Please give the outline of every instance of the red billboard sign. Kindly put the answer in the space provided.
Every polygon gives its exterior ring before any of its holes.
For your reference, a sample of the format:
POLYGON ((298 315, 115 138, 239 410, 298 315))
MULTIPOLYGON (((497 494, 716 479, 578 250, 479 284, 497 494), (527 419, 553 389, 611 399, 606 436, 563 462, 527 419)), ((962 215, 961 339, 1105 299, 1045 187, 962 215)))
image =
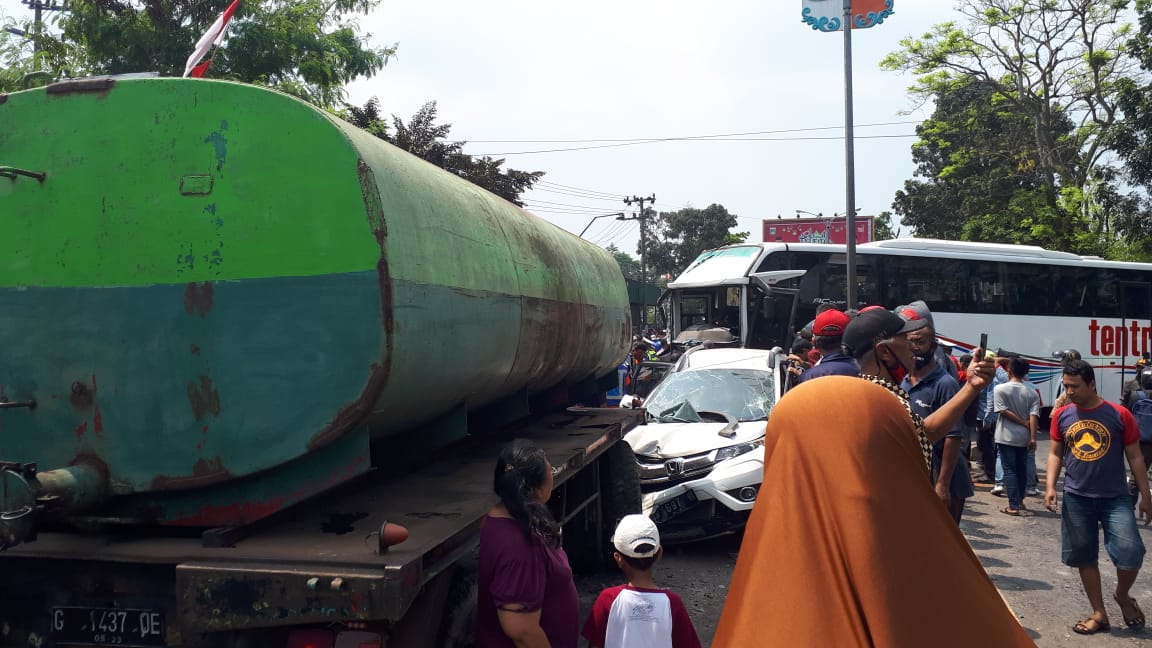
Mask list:
MULTIPOLYGON (((847 240, 846 233, 846 223, 844 219, 811 218, 788 218, 784 219, 763 219, 763 241, 768 242, 845 244, 847 240)), ((857 216, 855 220, 856 234, 856 244, 871 242, 873 233, 873 216, 857 216)))

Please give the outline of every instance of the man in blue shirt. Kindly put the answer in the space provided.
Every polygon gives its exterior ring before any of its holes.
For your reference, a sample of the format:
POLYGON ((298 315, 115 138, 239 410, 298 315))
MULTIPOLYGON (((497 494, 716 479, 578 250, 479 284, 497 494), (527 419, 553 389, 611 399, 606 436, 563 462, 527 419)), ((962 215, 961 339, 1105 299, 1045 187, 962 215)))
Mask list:
MULTIPOLYGON (((897 309, 901 317, 912 320, 923 319, 927 321, 927 325, 906 334, 913 354, 915 368, 901 386, 908 394, 911 406, 921 417, 927 417, 950 400, 960 391, 960 385, 937 360, 934 324, 929 313, 925 318, 923 313, 909 309, 897 309)), ((961 521, 965 502, 974 492, 967 464, 961 451, 964 439, 961 421, 957 420, 944 438, 934 444, 933 455, 932 478, 937 495, 946 506, 957 525, 961 521)))
POLYGON ((814 345, 821 355, 819 362, 802 373, 796 382, 801 383, 815 378, 833 375, 859 376, 859 368, 854 359, 843 353, 841 344, 844 331, 851 319, 841 310, 829 309, 818 314, 813 325, 814 345))

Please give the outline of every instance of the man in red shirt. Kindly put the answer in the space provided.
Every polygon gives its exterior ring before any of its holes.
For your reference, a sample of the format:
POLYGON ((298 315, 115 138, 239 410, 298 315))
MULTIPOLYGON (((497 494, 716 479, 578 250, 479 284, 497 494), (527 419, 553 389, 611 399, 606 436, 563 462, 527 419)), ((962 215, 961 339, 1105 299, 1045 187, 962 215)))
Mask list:
POLYGON ((1117 584, 1114 596, 1128 628, 1141 629, 1146 624, 1143 612, 1130 592, 1142 564, 1145 548, 1138 531, 1126 481, 1125 458, 1138 485, 1140 517, 1148 524, 1152 519, 1152 508, 1147 471, 1139 446, 1139 432, 1135 419, 1127 409, 1106 401, 1097 394, 1093 366, 1082 360, 1071 360, 1063 366, 1063 387, 1069 403, 1052 414, 1050 436, 1052 441, 1047 470, 1045 505, 1054 511, 1057 503, 1056 485, 1062 465, 1066 468, 1062 514, 1062 561, 1068 566, 1077 568, 1093 611, 1091 616, 1075 624, 1073 630, 1080 635, 1107 632, 1110 628, 1098 565, 1099 529, 1103 527, 1106 549, 1117 570, 1117 584))

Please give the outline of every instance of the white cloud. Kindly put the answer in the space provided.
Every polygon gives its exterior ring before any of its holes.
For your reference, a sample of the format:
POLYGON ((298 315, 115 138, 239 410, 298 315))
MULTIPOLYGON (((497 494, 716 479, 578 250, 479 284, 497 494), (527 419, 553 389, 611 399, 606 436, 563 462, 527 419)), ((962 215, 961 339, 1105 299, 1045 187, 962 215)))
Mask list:
MULTIPOLYGON (((362 25, 383 43, 399 42, 399 57, 374 78, 352 84, 349 97, 357 103, 377 94, 385 110, 406 118, 427 100, 437 100, 442 121, 453 124, 452 136, 468 140, 662 137, 824 127, 837 129, 774 136, 810 135, 837 139, 797 141, 675 142, 582 151, 507 156, 509 167, 547 171, 546 181, 604 192, 655 195, 664 209, 718 202, 742 217, 740 227, 760 240, 757 219, 795 211, 844 212, 843 85, 842 35, 815 32, 800 22, 800 0, 782 2, 724 1, 713 3, 637 0, 550 3, 515 1, 480 3, 459 0, 387 1, 362 25)), ((951 0, 896 0, 894 13, 882 26, 854 32, 855 119, 858 136, 913 133, 913 125, 869 127, 865 124, 918 120, 928 112, 900 115, 912 107, 903 92, 911 79, 877 69, 879 60, 905 36, 922 34, 930 25, 953 18, 951 0)), ((862 139, 856 141, 857 203, 865 214, 889 209, 894 193, 913 172, 909 150, 914 138, 862 139)), ((616 210, 624 205, 533 190, 528 199, 616 210)), ((558 148, 575 145, 516 143, 471 143, 469 152, 488 153, 558 148)), ((540 216, 578 233, 592 215, 539 212, 540 216)), ((613 219, 601 219, 589 229, 589 237, 620 230, 613 219)), ((635 227, 616 241, 626 250, 635 250, 635 227)))

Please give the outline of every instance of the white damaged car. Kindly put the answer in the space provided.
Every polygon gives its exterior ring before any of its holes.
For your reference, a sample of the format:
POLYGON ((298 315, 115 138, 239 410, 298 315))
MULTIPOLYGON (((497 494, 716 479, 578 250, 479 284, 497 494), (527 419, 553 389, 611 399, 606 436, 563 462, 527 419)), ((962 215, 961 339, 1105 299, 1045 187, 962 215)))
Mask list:
POLYGON ((763 446, 768 414, 781 395, 779 350, 721 348, 697 349, 687 353, 643 403, 646 423, 624 436, 638 459, 643 497, 643 511, 657 523, 664 541, 675 542, 699 540, 735 531, 745 525, 763 479, 763 446))

